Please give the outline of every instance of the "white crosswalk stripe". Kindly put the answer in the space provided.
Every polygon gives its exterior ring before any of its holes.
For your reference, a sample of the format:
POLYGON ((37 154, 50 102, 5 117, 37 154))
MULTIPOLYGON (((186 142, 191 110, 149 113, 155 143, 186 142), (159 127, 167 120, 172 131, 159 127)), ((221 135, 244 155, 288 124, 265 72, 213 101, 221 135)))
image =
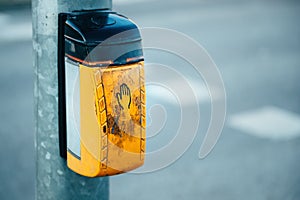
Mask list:
MULTIPOLYGON (((210 101, 210 97, 207 89, 203 82, 195 80, 190 80, 188 81, 194 94, 190 94, 189 91, 182 90, 179 92, 181 92, 180 96, 183 98, 179 99, 178 98, 179 94, 175 94, 168 90, 167 87, 162 86, 158 85, 146 85, 147 89, 147 96, 152 99, 158 99, 159 101, 163 101, 175 105, 179 105, 179 103, 182 105, 188 105, 197 103, 197 101, 202 104, 202 103, 206 103, 210 101), (195 95, 192 99, 191 95, 195 95)), ((171 82, 174 81, 174 83, 169 83, 171 84, 169 85, 176 85, 174 84, 180 85, 180 82, 176 80, 170 80, 171 82), (175 83, 176 81, 179 83, 175 83)))
MULTIPOLYGON (((113 3, 113 4, 118 5, 130 5, 138 3, 149 2, 151 2, 148 0, 114 0, 113 3)), ((154 1, 152 0, 151 0, 152 3, 154 1)))
POLYGON ((271 106, 267 106, 256 110, 251 110, 246 112, 240 113, 234 115, 229 118, 229 126, 242 131, 262 138, 266 138, 280 140, 286 140, 295 138, 300 136, 300 115, 291 112, 283 109, 271 106))
POLYGON ((4 42, 21 41, 31 40, 32 38, 32 25, 31 21, 22 21, 20 22, 16 21, 16 22, 12 20, 12 16, 6 14, 0 13, 0 27, 4 27, 0 32, 0 42, 4 42))

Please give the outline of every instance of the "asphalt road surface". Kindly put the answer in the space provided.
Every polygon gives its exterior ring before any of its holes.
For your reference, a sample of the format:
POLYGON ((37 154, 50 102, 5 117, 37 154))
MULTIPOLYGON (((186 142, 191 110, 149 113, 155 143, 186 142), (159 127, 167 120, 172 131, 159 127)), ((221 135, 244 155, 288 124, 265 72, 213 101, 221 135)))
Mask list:
MULTIPOLYGON (((249 200, 296 200, 300 199, 300 76, 300 28, 299 24, 300 2, 291 0, 219 1, 200 1, 196 0, 180 1, 164 1, 136 0, 132 1, 116 0, 114 9, 135 21, 141 28, 150 27, 162 27, 180 32, 192 38, 204 47, 217 66, 223 79, 227 96, 227 111, 225 124, 220 139, 211 153, 204 159, 200 160, 198 155, 200 147, 209 124, 211 104, 209 95, 202 79, 187 61, 170 53, 152 49, 145 50, 147 80, 154 79, 174 83, 180 89, 181 80, 173 78, 168 74, 159 73, 161 68, 167 66, 171 69, 176 69, 179 75, 185 78, 193 90, 194 94, 184 93, 185 99, 176 99, 176 94, 167 85, 147 83, 147 106, 148 111, 147 122, 147 152, 163 151, 175 137, 182 121, 193 122, 195 113, 191 112, 191 116, 181 120, 181 111, 197 107, 200 111, 200 122, 197 134, 191 145, 178 160, 168 166, 150 173, 131 173, 110 177, 110 196, 112 200, 130 200, 134 199, 147 200, 159 199, 166 200, 170 199, 249 200), (196 96, 198 105, 192 101, 192 95, 196 96)), ((35 166, 34 141, 32 47, 31 38, 31 18, 29 9, 0 10, 0 55, 1 63, 0 84, 0 112, 1 116, 0 127, 0 156, 1 160, 0 171, 0 199, 34 199, 35 166)), ((168 42, 178 43, 185 49, 180 40, 168 42)), ((148 159, 145 166, 152 166, 148 159)))

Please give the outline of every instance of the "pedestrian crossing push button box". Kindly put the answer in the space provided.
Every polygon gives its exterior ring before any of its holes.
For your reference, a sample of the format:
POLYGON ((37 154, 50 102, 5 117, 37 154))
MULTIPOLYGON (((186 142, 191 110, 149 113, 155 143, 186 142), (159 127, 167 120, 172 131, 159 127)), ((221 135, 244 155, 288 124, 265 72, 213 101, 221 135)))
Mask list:
POLYGON ((132 21, 125 17, 109 10, 94 10, 92 11, 77 11, 70 13, 63 13, 59 15, 58 52, 59 107, 59 129, 60 151, 61 156, 67 160, 67 164, 70 169, 79 174, 90 177, 113 175, 129 171, 143 165, 145 149, 145 127, 146 120, 144 76, 144 61, 141 43, 141 37, 137 27, 132 21))

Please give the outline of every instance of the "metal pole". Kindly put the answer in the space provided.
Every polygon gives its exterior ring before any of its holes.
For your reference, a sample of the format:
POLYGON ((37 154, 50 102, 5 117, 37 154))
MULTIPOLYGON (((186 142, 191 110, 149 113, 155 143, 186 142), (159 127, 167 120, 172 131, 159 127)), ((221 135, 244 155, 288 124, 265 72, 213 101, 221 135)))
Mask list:
POLYGON ((111 0, 32 0, 33 22, 33 38, 34 60, 35 83, 34 84, 35 108, 35 131, 36 135, 35 139, 36 157, 36 200, 46 200, 50 199, 57 200, 64 200, 68 199, 73 200, 95 199, 100 200, 109 199, 109 180, 107 177, 103 178, 85 178, 74 173, 67 168, 66 163, 59 155, 58 130, 58 107, 57 60, 57 23, 58 13, 84 9, 88 9, 111 8, 111 0))

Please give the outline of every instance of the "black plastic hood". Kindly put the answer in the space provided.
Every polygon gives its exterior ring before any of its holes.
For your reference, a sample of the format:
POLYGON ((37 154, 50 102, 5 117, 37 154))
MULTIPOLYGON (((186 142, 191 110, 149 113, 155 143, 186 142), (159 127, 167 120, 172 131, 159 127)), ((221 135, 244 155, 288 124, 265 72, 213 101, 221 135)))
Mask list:
POLYGON ((122 15, 116 13, 109 10, 93 10, 91 11, 75 11, 67 15, 64 31, 65 45, 65 51, 67 55, 90 62, 105 61, 110 61, 116 64, 124 64, 128 62, 128 60, 133 61, 132 57, 141 59, 143 55, 141 41, 141 36, 137 25, 127 18, 122 15))

